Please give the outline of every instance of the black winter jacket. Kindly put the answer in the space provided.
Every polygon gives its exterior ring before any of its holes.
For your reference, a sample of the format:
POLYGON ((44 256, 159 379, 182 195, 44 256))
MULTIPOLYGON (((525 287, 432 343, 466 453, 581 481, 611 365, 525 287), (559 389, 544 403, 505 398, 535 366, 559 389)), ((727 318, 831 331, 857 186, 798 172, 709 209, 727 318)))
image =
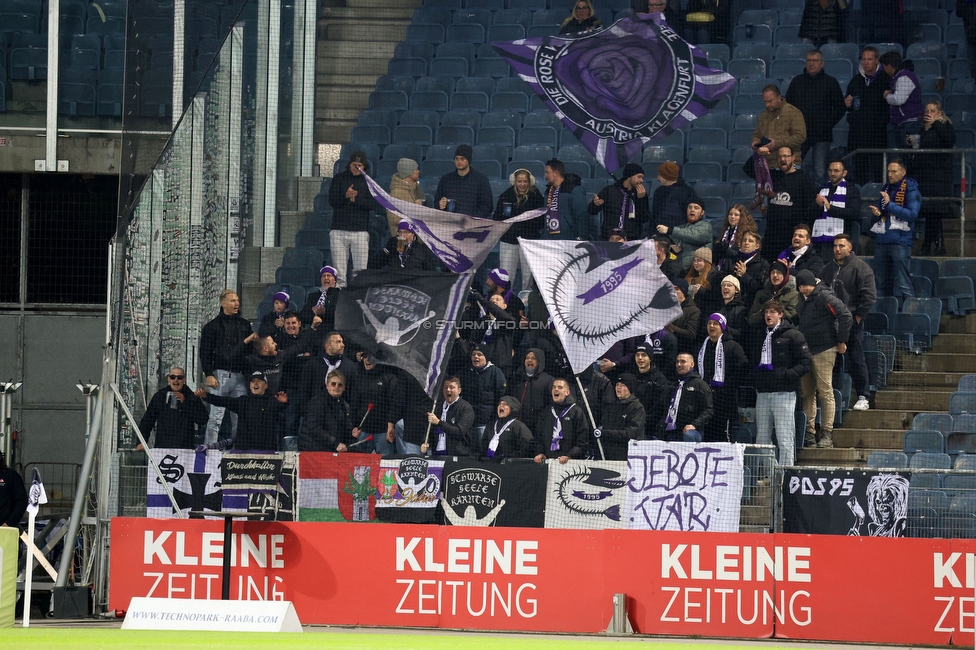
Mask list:
MULTIPOLYGON (((448 409, 446 418, 442 418, 440 424, 432 426, 430 444, 432 452, 437 455, 438 430, 443 431, 446 437, 446 453, 440 455, 470 457, 474 449, 472 428, 474 424, 474 411, 472 405, 462 397, 456 400, 448 409)), ((434 415, 441 418, 444 399, 438 401, 433 411, 434 415)))
MULTIPOLYGON (((675 427, 670 431, 666 429, 666 416, 659 421, 657 436, 661 439, 671 441, 683 441, 683 428, 688 425, 692 425, 698 431, 703 432, 714 414, 711 388, 701 378, 696 371, 692 371, 683 377, 679 377, 679 381, 684 380, 681 399, 679 403, 675 419, 675 427)), ((668 409, 678 387, 676 383, 668 396, 666 409, 668 409)))
POLYGON ((237 450, 250 450, 277 451, 283 425, 282 416, 287 404, 279 402, 274 395, 267 393, 259 396, 249 393, 240 397, 225 397, 208 394, 207 399, 211 404, 226 408, 239 416, 237 431, 232 447, 237 450))
POLYGON ((794 392, 799 390, 801 377, 812 370, 812 359, 808 345, 801 332, 784 319, 772 337, 772 370, 758 369, 761 358, 761 350, 767 331, 765 327, 755 328, 755 335, 750 350, 750 365, 752 369, 750 376, 746 381, 752 384, 758 392, 794 392))
POLYGON ((645 433, 645 411, 635 394, 608 405, 605 409, 603 419, 600 428, 601 434, 600 439, 607 460, 627 460, 629 440, 643 440, 645 433))
POLYGON ((329 190, 329 203, 333 209, 333 229, 342 231, 367 232, 370 213, 379 207, 370 191, 364 175, 355 175, 347 169, 335 176, 329 190), (345 195, 350 185, 358 193, 354 201, 350 201, 345 195))
POLYGON ((562 404, 552 404, 540 413, 534 428, 535 455, 543 454, 548 458, 567 456, 573 459, 583 459, 588 451, 592 433, 583 405, 577 403, 571 395, 566 397, 562 404), (562 437, 556 450, 551 450, 556 418, 567 408, 566 414, 561 418, 562 437))
POLYGON ((545 354, 540 348, 529 348, 527 352, 534 352, 538 360, 538 369, 531 377, 526 374, 523 363, 510 382, 509 394, 518 399, 521 407, 520 419, 534 423, 542 409, 548 407, 551 403, 551 392, 554 378, 545 371, 545 354))
POLYGON ((212 376, 217 369, 240 373, 245 372, 245 357, 247 350, 244 341, 252 332, 250 323, 238 315, 225 315, 221 309, 220 313, 203 327, 201 334, 200 351, 201 369, 206 376, 212 376))
POLYGON ((808 298, 801 294, 797 307, 798 327, 807 342, 811 355, 820 353, 848 340, 852 325, 852 316, 845 304, 830 290, 819 281, 808 298))
POLYGON ((171 408, 166 399, 172 391, 168 385, 153 395, 139 424, 139 429, 148 440, 153 427, 156 426, 156 435, 153 447, 190 449, 195 447, 196 427, 206 426, 209 416, 205 404, 185 384, 181 391, 184 397, 184 402, 176 402, 176 408, 171 408))
POLYGON ((332 397, 323 387, 311 400, 306 410, 299 436, 299 451, 316 451, 335 452, 339 444, 350 445, 357 441, 352 435, 352 429, 357 423, 352 422, 349 405, 344 399, 332 397))

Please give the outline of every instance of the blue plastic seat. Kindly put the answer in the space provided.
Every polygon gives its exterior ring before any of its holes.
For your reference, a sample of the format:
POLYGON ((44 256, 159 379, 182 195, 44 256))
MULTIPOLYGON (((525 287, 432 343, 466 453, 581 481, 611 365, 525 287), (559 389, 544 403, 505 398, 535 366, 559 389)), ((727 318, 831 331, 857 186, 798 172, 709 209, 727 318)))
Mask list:
MULTIPOLYGON (((489 96, 494 93, 496 83, 494 79, 481 77, 464 77, 456 81, 455 89, 455 93, 466 92, 480 92, 489 96)), ((460 44, 451 44, 455 46, 460 44)))
POLYGON ((433 43, 407 40, 396 45, 394 51, 394 57, 401 58, 421 58, 428 62, 433 58, 435 50, 433 43))
MULTIPOLYGON (((686 138, 687 146, 690 152, 692 147, 703 146, 713 146, 728 150, 728 140, 727 131, 722 128, 711 128, 695 126, 687 133, 686 138)), ((727 162, 728 156, 726 152, 725 162, 727 162)), ((727 116, 730 122, 732 116, 727 116)))
POLYGON ((357 126, 352 129, 351 136, 351 140, 360 142, 375 143, 381 145, 385 145, 390 143, 390 129, 386 126, 357 126))
POLYGON ((957 384, 957 391, 976 392, 976 374, 967 374, 962 376, 957 384))
POLYGON ((912 60, 915 66, 915 71, 917 76, 943 76, 943 71, 944 63, 938 59, 934 58, 919 58, 912 60))
POLYGON ((453 160, 434 160, 426 159, 421 164, 421 176, 429 178, 439 178, 445 174, 455 171, 455 166, 453 160))
POLYGON ((906 432, 903 442, 903 451, 907 454, 912 454, 921 452, 944 453, 946 448, 944 436, 941 431, 935 430, 925 430, 913 429, 906 432))
MULTIPOLYGON (((426 160, 432 160, 453 161, 454 157, 454 152, 456 149, 456 145, 450 144, 433 144, 427 149, 426 156, 426 160)), ((481 157, 476 156, 476 159, 481 157)))
POLYGON ((455 92, 451 99, 451 110, 455 111, 459 110, 474 111, 481 113, 487 112, 489 104, 489 99, 487 94, 483 92, 455 92))
POLYGON ((453 12, 452 24, 473 24, 486 26, 491 24, 492 16, 492 11, 485 7, 470 7, 453 12))
MULTIPOLYGON (((737 48, 746 45, 762 45, 771 46, 773 42, 774 28, 767 25, 756 25, 752 26, 738 25, 733 29, 733 42, 737 48)), ((733 50, 733 57, 735 55, 733 50)))
POLYGON ((909 463, 909 468, 934 469, 949 469, 952 465, 952 461, 948 454, 941 452, 920 452, 913 455, 909 463))
POLYGON ((497 111, 490 111, 485 114, 482 120, 482 127, 493 127, 506 126, 512 128, 513 130, 520 129, 522 125, 522 117, 519 112, 511 110, 501 110, 497 111))
POLYGON ((729 46, 723 43, 716 44, 704 44, 698 45, 698 48, 704 52, 707 58, 712 59, 717 59, 723 62, 723 64, 727 64, 731 58, 729 46))
POLYGON ((478 144, 493 145, 502 145, 511 148, 515 147, 515 131, 510 127, 483 127, 478 131, 476 140, 478 144))
POLYGON ((681 171, 684 179, 687 183, 694 183, 700 181, 719 181, 723 180, 724 165, 714 162, 702 162, 698 163, 689 163, 685 164, 681 171))
POLYGON ((94 116, 96 113, 97 95, 95 86, 88 83, 81 83, 59 82, 58 113, 73 116, 94 116))
POLYGON ((460 57, 436 57, 429 63, 429 74, 434 75, 449 76, 457 78, 469 75, 469 61, 460 57))
POLYGON ((748 114, 757 114, 766 109, 761 95, 754 95, 750 94, 744 95, 740 93, 733 101, 733 114, 737 115, 748 114))
POLYGON ((483 24, 451 24, 447 29, 445 41, 450 42, 455 42, 480 44, 485 42, 485 28, 483 24))
POLYGON ((518 145, 541 145, 549 147, 554 151, 557 146, 557 132, 552 126, 530 127, 523 126, 518 135, 518 145))
POLYGON ((550 160, 553 156, 553 148, 545 145, 533 144, 528 145, 520 145, 514 148, 512 159, 513 161, 550 160))
POLYGON ((415 90, 411 96, 409 105, 411 110, 426 110, 444 112, 448 110, 449 106, 448 94, 442 91, 422 92, 415 90))
POLYGON ((455 90, 455 79, 449 76, 440 75, 436 76, 431 75, 422 77, 416 81, 414 92, 444 92, 449 98, 455 90))
POLYGON ((411 24, 407 26, 405 41, 437 44, 444 41, 445 30, 444 26, 437 24, 411 24))
POLYGON ((932 322, 930 317, 923 313, 897 313, 891 324, 891 331, 898 341, 904 341, 911 350, 924 350, 932 347, 931 335, 932 322))
POLYGON ((954 457, 963 454, 976 455, 976 432, 953 432, 948 435, 946 439, 946 452, 954 457))
POLYGON ((908 468, 908 459, 906 453, 895 451, 874 451, 869 456, 866 463, 868 468, 896 468, 908 468))
POLYGON ((956 459, 953 469, 967 471, 976 471, 976 455, 968 453, 964 455, 960 454, 956 459))
POLYGON ((942 301, 937 298, 906 298, 902 306, 902 314, 924 314, 928 316, 930 323, 930 336, 935 337, 938 333, 942 310, 942 301))
POLYGON ((717 162, 724 168, 729 163, 729 154, 728 149, 724 146, 707 145, 693 146, 689 145, 687 159, 689 163, 717 162))
POLYGON ((416 83, 414 76, 404 75, 383 75, 377 79, 375 92, 404 92, 408 97, 413 91, 416 83))
POLYGON ((523 123, 524 127, 550 127, 558 130, 563 126, 554 113, 550 111, 540 112, 530 112, 526 114, 523 123))
POLYGON ((514 110, 523 113, 528 112, 528 98, 526 94, 521 92, 496 92, 491 98, 490 103, 491 110, 514 110))
MULTIPOLYGON (((465 126, 470 127, 473 131, 477 131, 481 125, 481 117, 482 113, 474 110, 452 110, 442 116, 442 126, 465 126)), ((456 93, 454 97, 456 98, 458 94, 456 93)))
POLYGON ((408 109, 409 103, 408 95, 402 91, 375 91, 370 95, 369 102, 369 108, 374 109, 384 109, 389 110, 404 111, 408 109))
POLYGON ((592 162, 593 158, 592 154, 579 144, 565 144, 557 151, 557 158, 564 162, 577 161, 592 162))
POLYGON ((933 290, 932 281, 928 278, 924 276, 913 276, 912 279, 915 297, 920 298, 931 298, 933 295, 933 290))
POLYGON ((659 165, 664 162, 671 161, 681 163, 684 159, 683 147, 671 146, 662 146, 652 145, 644 148, 643 155, 643 162, 655 165, 659 165))
POLYGON ((565 168, 566 174, 573 173, 579 175, 582 180, 590 179, 592 175, 592 168, 588 162, 576 160, 568 161, 563 160, 565 168))
MULTIPOLYGON (((732 193, 733 189, 729 183, 714 182, 708 181, 701 181, 695 184, 695 190, 698 195, 703 198, 714 197, 721 198, 728 202, 732 199, 732 193)), ((722 212, 721 216, 724 219, 726 213, 722 212)), ((714 212, 708 212, 709 215, 714 215, 714 212)))
POLYGON ((372 126, 384 126, 392 132, 397 124, 397 116, 396 112, 382 109, 368 109, 361 111, 357 119, 357 127, 372 126))
MULTIPOLYGON (((514 9, 504 9, 498 8, 494 13, 492 19, 492 24, 519 24, 524 27, 528 27, 532 23, 534 16, 532 12, 525 9, 516 8, 514 9)), ((539 10, 533 13, 537 13, 547 10, 539 10)))
POLYGON ((486 41, 490 43, 507 42, 524 39, 526 35, 526 27, 520 24, 496 24, 489 27, 486 38, 486 41))
POLYGON ((976 392, 964 391, 955 391, 950 395, 949 404, 949 413, 954 416, 962 414, 976 414, 976 392))
MULTIPOLYGON (((945 44, 936 41, 934 42, 919 42, 911 43, 908 47, 905 56, 906 59, 911 59, 913 62, 922 59, 932 58, 942 62, 946 61, 947 57, 947 49, 945 44)), ((919 70, 916 66, 916 76, 919 70)))
MULTIPOLYGON (((731 131, 734 126, 735 117, 729 114, 720 112, 710 112, 692 121, 692 130, 688 133, 690 138, 694 131, 710 129, 719 129, 725 131, 731 131)), ((688 144, 721 144, 718 142, 694 142, 690 139, 688 144)))
POLYGON ((401 126, 416 126, 421 125, 429 127, 432 133, 436 130, 440 124, 440 115, 437 111, 425 110, 409 110, 403 112, 400 117, 399 122, 401 126))
POLYGON ((399 144, 411 144, 424 146, 432 144, 432 131, 430 127, 426 125, 401 125, 396 128, 394 135, 394 141, 399 144))
POLYGON ((474 130, 468 126, 442 126, 437 130, 436 137, 436 144, 452 144, 456 145, 463 144, 474 145, 474 130))
POLYGON ((452 21, 453 12, 447 9, 434 7, 423 7, 415 10, 411 22, 414 24, 439 24, 445 27, 452 21))
POLYGON ((753 138, 754 128, 744 129, 737 129, 739 128, 733 130, 729 135, 729 147, 734 151, 744 148, 748 148, 751 157, 752 152, 751 145, 753 138))
MULTIPOLYGON (((764 60, 757 58, 747 58, 745 59, 734 59, 730 61, 726 68, 727 72, 734 77, 738 78, 749 77, 755 77, 766 78, 766 64, 764 60)), ((741 99, 741 94, 735 98, 736 100, 741 99)))
POLYGON ((972 94, 951 93, 945 97, 944 107, 946 114, 955 115, 962 112, 976 112, 976 97, 972 94))
POLYGON ((331 243, 329 237, 329 233, 325 231, 314 230, 312 231, 300 230, 296 233, 295 244, 296 248, 315 248, 323 251, 327 250, 331 251, 331 243))
POLYGON ((436 58, 463 58, 469 63, 473 61, 475 57, 475 48, 474 44, 468 43, 442 43, 436 47, 436 58))

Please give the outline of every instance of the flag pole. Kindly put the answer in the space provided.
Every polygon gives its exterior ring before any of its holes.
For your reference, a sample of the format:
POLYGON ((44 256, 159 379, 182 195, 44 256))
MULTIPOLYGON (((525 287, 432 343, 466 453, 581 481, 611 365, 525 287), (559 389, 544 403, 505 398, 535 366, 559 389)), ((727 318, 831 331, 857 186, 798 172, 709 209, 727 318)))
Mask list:
MULTIPOLYGON (((432 425, 431 421, 428 421, 424 442, 420 448, 422 454, 426 454, 429 449, 429 437, 432 425)), ((436 406, 436 397, 432 402, 431 413, 436 406)))
MULTIPOLYGON (((597 428, 594 417, 585 392, 581 383, 579 375, 575 375, 576 381, 579 388, 579 393, 584 405, 594 432, 597 428)), ((597 436, 596 439, 602 460, 606 460, 605 454, 600 437, 597 436)))
MULTIPOLYGON (((30 547, 27 554, 27 565, 25 577, 24 592, 23 621, 22 627, 28 628, 30 623, 30 615, 32 588, 32 576, 34 565, 34 553, 33 555, 34 542, 35 520, 36 514, 33 510, 29 512, 28 523, 28 527, 29 533, 28 537, 30 547)), ((65 552, 69 552, 66 548, 65 552)))

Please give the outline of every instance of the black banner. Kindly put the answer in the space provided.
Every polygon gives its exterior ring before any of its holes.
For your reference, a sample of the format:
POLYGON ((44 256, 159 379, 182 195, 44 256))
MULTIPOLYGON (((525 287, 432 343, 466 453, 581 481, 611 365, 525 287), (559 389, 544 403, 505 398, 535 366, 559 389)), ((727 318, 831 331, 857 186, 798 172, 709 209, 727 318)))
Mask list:
POLYGON ((490 526, 544 527, 548 467, 530 461, 500 464, 460 459, 449 461, 445 464, 443 478, 443 502, 445 523, 455 525, 490 526))
POLYGON ((225 453, 222 458, 221 465, 222 489, 227 490, 266 490, 270 492, 276 491, 283 464, 283 456, 276 454, 241 454, 225 453))
POLYGON ((446 366, 453 343, 456 319, 466 300, 471 273, 459 275, 435 272, 412 272, 388 269, 358 271, 347 288, 340 292, 336 315, 335 328, 357 346, 369 353, 375 363, 395 366, 411 374, 432 398, 439 389, 441 376, 446 366))
POLYGON ((784 533, 829 534, 856 536, 906 537, 910 472, 889 472, 854 470, 827 470, 796 468, 785 468, 783 499, 784 533))

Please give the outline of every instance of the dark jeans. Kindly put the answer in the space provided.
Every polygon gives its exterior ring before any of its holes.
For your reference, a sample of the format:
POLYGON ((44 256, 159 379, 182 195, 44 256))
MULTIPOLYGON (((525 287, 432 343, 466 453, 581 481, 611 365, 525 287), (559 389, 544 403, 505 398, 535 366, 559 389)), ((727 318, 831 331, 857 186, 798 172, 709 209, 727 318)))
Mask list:
POLYGON ((865 357, 863 342, 865 327, 864 322, 858 323, 854 320, 847 344, 847 351, 845 355, 845 365, 852 378, 853 388, 858 396, 869 396, 868 388, 869 378, 865 357))
POLYGON ((914 297, 914 289, 910 273, 911 246, 896 244, 878 244, 876 248, 874 258, 874 268, 879 296, 893 296, 898 298, 899 308, 906 297, 914 297))

